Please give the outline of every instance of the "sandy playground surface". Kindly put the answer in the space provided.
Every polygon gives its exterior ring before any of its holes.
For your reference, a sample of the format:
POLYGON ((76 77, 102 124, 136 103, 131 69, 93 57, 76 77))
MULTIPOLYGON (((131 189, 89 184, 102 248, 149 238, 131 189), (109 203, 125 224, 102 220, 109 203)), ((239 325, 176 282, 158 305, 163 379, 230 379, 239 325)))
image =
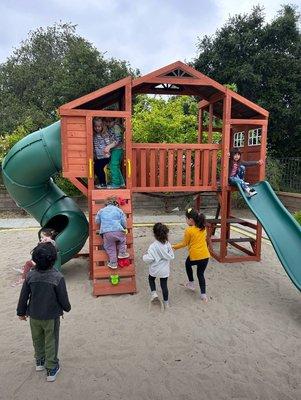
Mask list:
MULTIPOLYGON (((263 244, 263 254, 261 263, 242 263, 222 265, 212 260, 206 272, 209 301, 207 305, 200 301, 197 293, 188 292, 181 284, 186 280, 184 268, 185 250, 177 251, 169 283, 171 309, 162 313, 155 306, 150 311, 146 268, 141 259, 151 240, 151 228, 135 228, 135 242, 138 294, 95 298, 91 296, 91 287, 87 275, 87 261, 80 259, 70 261, 64 268, 72 309, 61 322, 60 350, 61 370, 55 383, 46 383, 44 372, 35 372, 32 346, 28 322, 21 322, 16 318, 15 311, 20 289, 9 286, 18 277, 11 267, 20 266, 36 243, 37 230, 13 231, 0 231, 2 261, 0 271, 1 340, 0 345, 0 398, 4 400, 90 399, 175 400, 271 399, 294 400, 301 399, 301 296, 284 272, 270 244, 263 244)), ((172 227, 170 238, 173 243, 181 238, 184 226, 172 227)))

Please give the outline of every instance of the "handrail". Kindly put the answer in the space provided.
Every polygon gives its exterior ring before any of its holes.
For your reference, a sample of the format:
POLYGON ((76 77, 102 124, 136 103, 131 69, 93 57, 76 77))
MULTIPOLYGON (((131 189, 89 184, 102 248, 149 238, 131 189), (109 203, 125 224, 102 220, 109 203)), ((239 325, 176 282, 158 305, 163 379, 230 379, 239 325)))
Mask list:
POLYGON ((201 144, 195 143, 196 144, 186 143, 188 144, 178 143, 132 143, 132 148, 141 149, 181 149, 202 150, 218 150, 222 148, 220 144, 201 144))

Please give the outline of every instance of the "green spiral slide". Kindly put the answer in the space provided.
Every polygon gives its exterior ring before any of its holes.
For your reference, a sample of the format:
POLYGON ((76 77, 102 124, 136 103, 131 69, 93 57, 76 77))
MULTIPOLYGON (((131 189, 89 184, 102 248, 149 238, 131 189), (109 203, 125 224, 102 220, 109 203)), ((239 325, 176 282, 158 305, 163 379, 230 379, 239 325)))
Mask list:
POLYGON ((283 205, 274 192, 270 185, 266 180, 253 185, 258 194, 250 198, 246 196, 239 184, 238 187, 249 208, 257 218, 263 227, 268 236, 285 271, 299 291, 301 291, 301 263, 300 259, 301 251, 301 227, 283 205))
POLYGON ((60 120, 52 125, 28 135, 14 145, 2 162, 3 181, 10 195, 20 207, 26 210, 40 223, 41 227, 49 227, 55 229, 58 233, 56 241, 60 256, 56 265, 58 269, 80 251, 84 245, 88 236, 88 222, 85 216, 76 203, 62 192, 53 181, 52 176, 62 170, 61 153, 61 137, 60 120))

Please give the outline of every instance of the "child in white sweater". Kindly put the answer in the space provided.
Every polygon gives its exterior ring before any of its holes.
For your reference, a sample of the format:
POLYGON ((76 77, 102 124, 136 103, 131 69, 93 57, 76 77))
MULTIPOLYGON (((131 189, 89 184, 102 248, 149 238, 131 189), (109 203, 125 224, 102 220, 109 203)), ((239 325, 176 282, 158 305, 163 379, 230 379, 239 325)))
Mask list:
POLYGON ((169 307, 168 296, 169 295, 168 290, 167 282, 170 272, 170 262, 174 257, 174 253, 171 245, 168 240, 168 236, 169 230, 166 225, 160 223, 156 223, 153 228, 154 236, 156 240, 150 245, 147 253, 143 257, 143 261, 149 264, 149 282, 151 293, 151 301, 157 300, 158 296, 156 292, 156 288, 155 279, 160 277, 160 283, 162 291, 164 304, 165 308, 169 307))

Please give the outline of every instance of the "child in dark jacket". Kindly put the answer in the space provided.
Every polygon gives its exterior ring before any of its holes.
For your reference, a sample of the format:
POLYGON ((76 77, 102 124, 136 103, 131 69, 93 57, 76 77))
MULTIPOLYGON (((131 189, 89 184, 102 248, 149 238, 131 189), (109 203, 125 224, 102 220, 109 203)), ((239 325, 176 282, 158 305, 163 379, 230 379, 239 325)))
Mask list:
POLYGON ((64 311, 68 312, 72 309, 69 301, 64 278, 62 274, 56 270, 53 266, 56 260, 57 254, 55 247, 50 242, 37 244, 32 253, 32 259, 36 264, 34 269, 29 272, 23 284, 17 308, 17 314, 20 320, 27 320, 28 315, 30 318, 30 325, 36 361, 36 371, 47 369, 47 381, 54 381, 57 375, 60 370, 59 361, 57 357, 58 351, 59 336, 60 316, 62 316, 64 311))

